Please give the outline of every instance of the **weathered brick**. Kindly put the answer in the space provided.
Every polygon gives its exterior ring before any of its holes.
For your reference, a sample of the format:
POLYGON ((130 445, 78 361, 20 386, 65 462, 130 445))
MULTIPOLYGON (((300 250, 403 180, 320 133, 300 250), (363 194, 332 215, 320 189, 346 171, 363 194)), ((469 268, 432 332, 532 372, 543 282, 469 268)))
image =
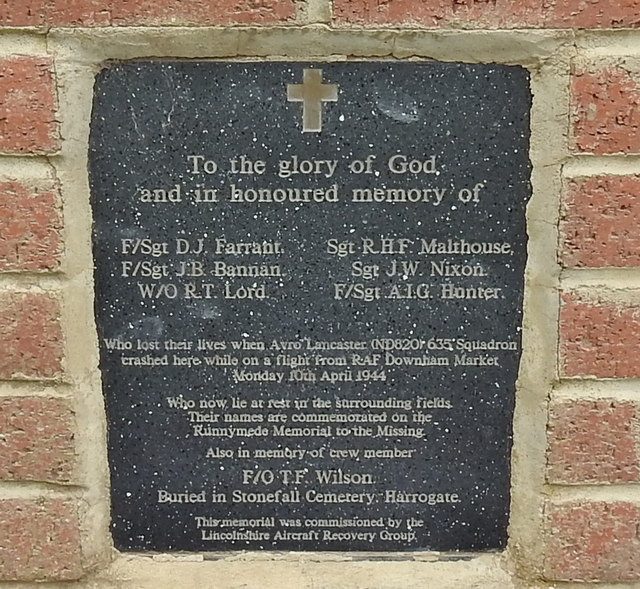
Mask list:
POLYGON ((637 481, 639 477, 638 451, 635 427, 636 410, 633 403, 610 400, 576 400, 551 404, 548 431, 548 453, 547 476, 550 483, 616 483, 637 481))
POLYGON ((9 397, 0 399, 0 479, 11 480, 32 480, 56 482, 69 481, 72 472, 74 461, 74 436, 73 415, 66 403, 58 399, 35 397, 9 397))
POLYGON ((640 520, 640 507, 624 502, 607 503, 603 502, 573 502, 568 504, 547 504, 545 577, 550 580, 561 581, 587 581, 620 582, 632 581, 640 579, 640 538, 637 532, 637 527, 640 520))
POLYGON ((295 0, 175 0, 113 0, 106 2, 102 0, 77 0, 71 3, 67 0, 0 0, 0 26, 100 26, 157 25, 210 25, 234 23, 269 23, 285 21, 295 17, 295 0))
POLYGON ((62 250, 62 219, 59 198, 56 189, 49 187, 31 187, 16 181, 0 181, 0 271, 34 271, 53 270, 59 267, 62 250))
POLYGON ((71 501, 59 500, 36 500, 6 499, 0 501, 0 581, 61 581, 78 579, 82 574, 82 568, 79 525, 76 509, 71 501))
POLYGON ((632 378, 640 376, 640 307, 631 306, 604 300, 586 299, 575 293, 563 293, 562 298, 560 316, 560 359, 561 373, 565 376, 594 376, 600 378, 632 378))
POLYGON ((474 28, 511 28, 520 27, 543 28, 611 28, 640 26, 640 0, 619 0, 612 2, 605 0, 549 0, 544 2, 537 0, 424 0, 420 2, 413 0, 333 0, 335 19, 341 23, 350 23, 363 25, 413 23, 429 27, 441 27, 462 26, 474 28))
POLYGON ((640 26, 640 0, 617 0, 613 2, 608 0, 555 0, 551 2, 541 2, 544 23, 546 28, 570 28, 574 27, 581 28, 634 28, 640 26))
POLYGON ((49 295, 32 293, 14 293, 0 295, 0 379, 51 379, 62 373, 63 341, 60 323, 60 309, 57 301, 49 295))
POLYGON ((56 120, 56 112, 54 83, 52 71, 53 65, 49 58, 23 57, 0 59, 0 151, 8 153, 35 153, 56 151, 59 147, 58 124, 56 120))
POLYGON ((563 265, 569 267, 625 267, 640 266, 640 235, 637 228, 640 224, 640 176, 597 176, 599 177, 574 179, 569 182, 560 228, 561 241, 560 248, 560 258, 563 265))
POLYGON ((499 6, 494 2, 467 0, 427 0, 423 2, 416 2, 412 0, 389 0, 383 3, 376 0, 333 0, 334 14, 337 21, 358 24, 387 24, 414 23, 430 27, 446 27, 454 24, 467 24, 480 27, 489 26, 506 26, 510 23, 518 22, 522 24, 538 20, 540 16, 539 3, 532 0, 524 0, 520 2, 509 2, 509 7, 499 6))
POLYGON ((573 118, 574 149, 579 152, 587 152, 597 154, 627 153, 640 151, 640 89, 637 76, 622 67, 613 65, 605 68, 574 68, 571 86, 571 95, 573 118))

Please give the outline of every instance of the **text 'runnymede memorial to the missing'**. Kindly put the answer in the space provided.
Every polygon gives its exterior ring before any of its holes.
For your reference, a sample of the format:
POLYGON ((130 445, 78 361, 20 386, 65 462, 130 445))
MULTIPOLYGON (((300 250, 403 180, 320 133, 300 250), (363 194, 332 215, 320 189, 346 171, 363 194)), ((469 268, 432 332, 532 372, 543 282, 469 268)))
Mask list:
POLYGON ((528 146, 530 95, 527 71, 518 67, 427 63, 246 63, 143 61, 109 65, 97 78, 90 142, 90 176, 94 219, 95 303, 108 431, 114 544, 120 550, 330 550, 335 551, 496 550, 505 546, 509 513, 510 461, 515 385, 519 366, 526 243, 525 208, 530 195, 528 146))

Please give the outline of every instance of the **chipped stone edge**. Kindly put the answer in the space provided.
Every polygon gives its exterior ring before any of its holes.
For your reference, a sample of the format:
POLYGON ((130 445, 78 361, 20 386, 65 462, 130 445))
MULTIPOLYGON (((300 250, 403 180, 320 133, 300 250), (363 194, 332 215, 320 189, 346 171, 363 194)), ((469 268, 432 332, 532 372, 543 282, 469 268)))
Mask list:
MULTIPOLYGON (((440 588, 465 588, 481 582, 483 588, 527 586, 537 577, 540 566, 546 403, 555 375, 557 316, 556 218, 548 211, 557 211, 561 164, 565 157, 566 134, 557 130, 566 124, 568 54, 573 54, 573 34, 555 31, 495 31, 331 30, 321 25, 296 29, 282 28, 94 29, 57 29, 46 34, 46 51, 55 57, 63 139, 61 153, 32 163, 49 171, 50 164, 63 189, 66 254, 62 270, 64 280, 52 279, 62 295, 70 391, 65 390, 74 400, 78 426, 78 488, 72 492, 81 499, 85 566, 94 573, 73 587, 155 587, 164 586, 201 587, 214 576, 220 588, 244 582, 252 586, 259 577, 263 587, 313 587, 319 580, 345 589, 370 586, 375 578, 405 579, 416 586, 437 583, 440 588), (87 171, 88 136, 94 76, 108 60, 162 57, 238 60, 313 60, 331 61, 381 59, 458 61, 526 66, 531 71, 534 99, 532 114, 533 197, 528 212, 529 244, 524 313, 523 352, 514 425, 513 498, 509 548, 504 552, 464 555, 429 553, 346 554, 265 552, 147 556, 118 553, 112 549, 109 531, 109 475, 106 454, 106 428, 98 364, 98 343, 93 311, 93 285, 91 247, 91 217, 87 171), (549 145, 548 136, 557 138, 549 145)), ((15 33, 15 46, 10 37, 0 44, 0 53, 38 52, 42 50, 41 39, 31 39, 32 33, 15 33)), ((11 171, 13 162, 0 156, 0 167, 11 171)), ((36 485, 25 493, 50 492, 36 485)))

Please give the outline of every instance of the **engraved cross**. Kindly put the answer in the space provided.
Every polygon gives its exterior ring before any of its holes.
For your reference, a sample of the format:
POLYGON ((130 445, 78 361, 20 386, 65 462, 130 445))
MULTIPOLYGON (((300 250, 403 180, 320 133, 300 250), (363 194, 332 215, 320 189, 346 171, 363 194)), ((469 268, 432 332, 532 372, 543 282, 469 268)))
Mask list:
POLYGON ((303 69, 303 84, 287 84, 287 98, 289 102, 303 102, 303 132, 320 132, 322 127, 322 102, 336 102, 338 99, 338 84, 322 84, 322 70, 318 69, 303 69))

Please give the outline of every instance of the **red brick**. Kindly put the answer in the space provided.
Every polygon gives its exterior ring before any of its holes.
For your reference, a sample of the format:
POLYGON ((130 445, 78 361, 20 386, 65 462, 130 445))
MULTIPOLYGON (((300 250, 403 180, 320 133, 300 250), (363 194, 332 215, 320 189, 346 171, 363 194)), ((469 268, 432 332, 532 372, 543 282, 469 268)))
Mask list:
POLYGON ((547 475, 549 482, 574 484, 585 483, 617 483, 638 481, 639 475, 638 452, 635 428, 636 409, 632 403, 609 400, 588 401, 580 400, 554 404, 551 408, 548 430, 549 449, 548 454, 547 475))
POLYGON ((0 60, 0 151, 10 153, 53 152, 59 148, 58 125, 56 119, 55 94, 52 70, 53 64, 49 58, 15 57, 0 60))
POLYGON ((22 294, 14 293, 0 296, 0 379, 49 379, 58 376, 62 371, 63 341, 59 318, 60 312, 58 302, 50 296, 45 294, 26 293, 22 294))
POLYGON ((640 307, 605 301, 584 299, 576 294, 565 293, 562 297, 560 316, 560 355, 561 373, 565 376, 594 376, 600 378, 636 378, 640 376, 640 307))
POLYGON ((104 0, 40 0, 0 0, 0 26, 85 26, 170 25, 210 25, 234 23, 269 23, 285 21, 295 17, 295 0, 113 0, 105 2, 104 0))
POLYGON ((620 582, 632 581, 640 579, 640 540, 638 536, 637 527, 640 520, 640 508, 632 504, 623 502, 610 503, 600 502, 576 502, 547 506, 545 577, 550 580, 563 581, 587 581, 620 582))
POLYGON ((33 271, 54 270, 58 268, 62 251, 62 219, 59 198, 56 189, 38 187, 32 188, 15 181, 0 182, 0 271, 33 271))
POLYGON ((640 87, 637 81, 638 77, 620 66, 611 66, 606 68, 589 70, 578 68, 573 72, 571 88, 573 119, 574 149, 579 152, 587 152, 601 155, 606 154, 636 152, 640 151, 640 87))
POLYGON ((519 27, 544 28, 611 28, 640 26, 640 0, 563 0, 452 0, 425 0, 418 2, 414 0, 334 0, 334 13, 338 23, 350 23, 363 25, 378 24, 414 23, 428 27, 441 27, 462 26, 474 28, 519 27))
POLYGON ((79 523, 75 507, 70 501, 58 500, 46 500, 32 501, 16 499, 0 500, 0 581, 61 581, 78 579, 82 574, 79 523))
POLYGON ((640 235, 637 229, 640 224, 640 176, 602 176, 591 178, 583 178, 570 181, 560 224, 561 242, 560 258, 563 265, 569 267, 627 267, 640 266, 640 235))
POLYGON ((550 9, 546 8, 547 2, 541 2, 543 13, 546 12, 545 23, 546 28, 569 28, 573 27, 584 28, 634 28, 640 26, 640 0, 554 0, 550 9))
POLYGON ((534 0, 510 1, 506 7, 503 1, 499 7, 497 2, 469 0, 427 0, 423 2, 412 0, 388 0, 384 2, 377 0, 334 0, 334 14, 337 21, 358 24, 387 24, 414 23, 430 27, 446 27, 452 24, 468 24, 479 27, 490 26, 498 27, 518 23, 522 24, 539 21, 541 17, 540 3, 534 0))
POLYGON ((72 472, 74 460, 73 429, 73 416, 68 406, 59 399, 32 397, 15 397, 11 398, 0 398, 0 479, 11 480, 32 480, 56 482, 69 481, 72 472))

